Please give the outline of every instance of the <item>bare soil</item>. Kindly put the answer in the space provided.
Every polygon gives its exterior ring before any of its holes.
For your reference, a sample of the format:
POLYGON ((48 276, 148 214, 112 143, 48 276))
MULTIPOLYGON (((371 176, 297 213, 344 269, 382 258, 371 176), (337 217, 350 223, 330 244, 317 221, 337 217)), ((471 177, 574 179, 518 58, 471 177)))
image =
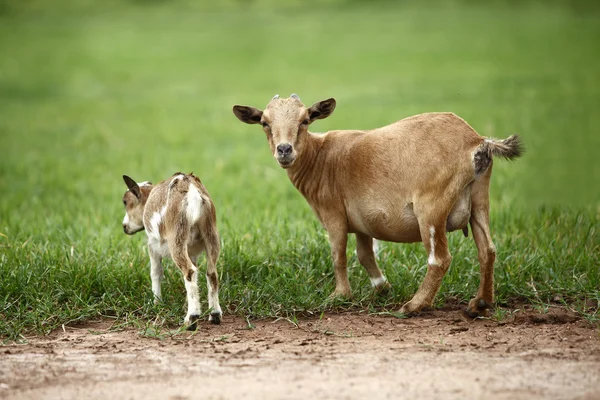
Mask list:
POLYGON ((487 319, 471 320, 458 309, 430 311, 410 319, 358 314, 333 314, 298 321, 276 320, 247 321, 239 317, 225 316, 220 327, 201 322, 198 332, 173 334, 163 331, 159 338, 149 337, 134 329, 116 330, 110 321, 97 321, 84 326, 66 327, 44 337, 30 337, 27 344, 11 344, 0 347, 0 398, 7 399, 141 399, 154 398, 178 400, 191 399, 323 399, 328 398, 351 399, 537 399, 600 399, 600 330, 565 309, 554 308, 544 315, 529 309, 512 312, 502 323, 487 319))

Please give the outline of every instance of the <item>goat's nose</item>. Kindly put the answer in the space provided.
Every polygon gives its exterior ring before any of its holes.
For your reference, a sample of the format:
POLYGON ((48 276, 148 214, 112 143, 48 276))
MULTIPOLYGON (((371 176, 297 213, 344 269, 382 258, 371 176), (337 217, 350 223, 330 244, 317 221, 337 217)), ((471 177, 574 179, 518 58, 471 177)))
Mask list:
POLYGON ((123 231, 126 232, 127 232, 127 225, 123 224, 123 231))
POLYGON ((281 144, 277 146, 277 151, 278 155, 285 156, 291 154, 292 150, 292 145, 290 144, 281 144))

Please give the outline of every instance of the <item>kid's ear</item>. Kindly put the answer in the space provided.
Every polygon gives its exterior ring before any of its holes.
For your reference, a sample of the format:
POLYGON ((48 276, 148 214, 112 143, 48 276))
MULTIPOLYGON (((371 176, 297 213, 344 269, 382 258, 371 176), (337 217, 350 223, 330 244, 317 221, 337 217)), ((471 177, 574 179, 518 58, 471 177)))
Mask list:
POLYGON ((334 98, 329 98, 329 99, 318 102, 312 105, 308 110, 310 122, 312 122, 318 119, 322 119, 326 118, 332 114, 336 106, 336 102, 334 98))
POLYGON ((235 105, 233 108, 233 112, 238 119, 243 122, 249 124, 255 124, 260 123, 262 117, 263 111, 258 109, 254 107, 247 106, 235 105))
POLYGON ((130 177, 126 175, 123 175, 123 179, 129 190, 139 199, 141 196, 141 192, 138 184, 130 177))

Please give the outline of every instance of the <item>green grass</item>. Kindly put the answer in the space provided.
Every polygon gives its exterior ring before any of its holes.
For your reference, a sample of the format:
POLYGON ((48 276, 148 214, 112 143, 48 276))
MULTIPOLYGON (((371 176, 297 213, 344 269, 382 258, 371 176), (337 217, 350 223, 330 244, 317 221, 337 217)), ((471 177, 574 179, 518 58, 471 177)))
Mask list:
MULTIPOLYGON (((515 163, 496 162, 491 192, 493 237, 498 250, 495 274, 498 304, 522 301, 545 304, 557 296, 595 321, 599 313, 582 308, 585 299, 600 299, 600 165, 595 154, 600 144, 599 8, 572 2, 476 2, 442 1, 423 4, 326 1, 307 6, 300 2, 226 2, 219 6, 185 1, 109 1, 94 5, 91 1, 58 2, 0 0, 0 336, 14 339, 27 332, 47 332, 63 323, 110 315, 143 326, 155 320, 172 327, 180 324, 184 315, 184 287, 177 269, 167 268, 163 304, 153 306, 144 234, 128 238, 121 229, 124 172, 139 180, 159 181, 180 170, 197 172, 216 202, 223 249, 220 260, 221 302, 225 313, 249 316, 289 316, 332 308, 325 300, 335 285, 327 238, 307 204, 273 160, 261 129, 239 123, 230 110, 234 103, 263 107, 274 94, 298 93, 307 104, 332 96, 339 102, 334 115, 313 125, 313 130, 377 127, 422 111, 455 111, 483 135, 501 137, 520 132, 528 152, 515 163)), ((372 297, 366 273, 356 261, 353 238, 348 249, 354 301, 336 306, 371 311, 394 310, 414 293, 425 271, 426 257, 421 245, 383 244, 379 261, 394 290, 383 298, 372 297)), ((466 301, 475 294, 478 283, 477 257, 472 239, 450 234, 453 263, 436 301, 466 301)))

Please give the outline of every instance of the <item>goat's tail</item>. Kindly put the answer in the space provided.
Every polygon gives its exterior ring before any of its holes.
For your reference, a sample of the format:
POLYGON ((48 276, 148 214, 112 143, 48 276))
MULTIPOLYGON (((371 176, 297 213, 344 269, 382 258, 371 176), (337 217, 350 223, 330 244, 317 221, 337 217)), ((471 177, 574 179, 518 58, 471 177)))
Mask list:
POLYGON ((489 150, 493 156, 498 156, 508 160, 516 159, 522 155, 524 151, 523 145, 519 135, 516 134, 502 140, 492 139, 488 138, 485 142, 489 150))
POLYGON ((473 164, 477 175, 481 174, 487 170, 492 163, 493 156, 498 156, 508 160, 512 160, 521 156, 524 150, 519 136, 515 134, 505 139, 501 140, 489 138, 485 138, 484 142, 478 147, 473 155, 473 164))

